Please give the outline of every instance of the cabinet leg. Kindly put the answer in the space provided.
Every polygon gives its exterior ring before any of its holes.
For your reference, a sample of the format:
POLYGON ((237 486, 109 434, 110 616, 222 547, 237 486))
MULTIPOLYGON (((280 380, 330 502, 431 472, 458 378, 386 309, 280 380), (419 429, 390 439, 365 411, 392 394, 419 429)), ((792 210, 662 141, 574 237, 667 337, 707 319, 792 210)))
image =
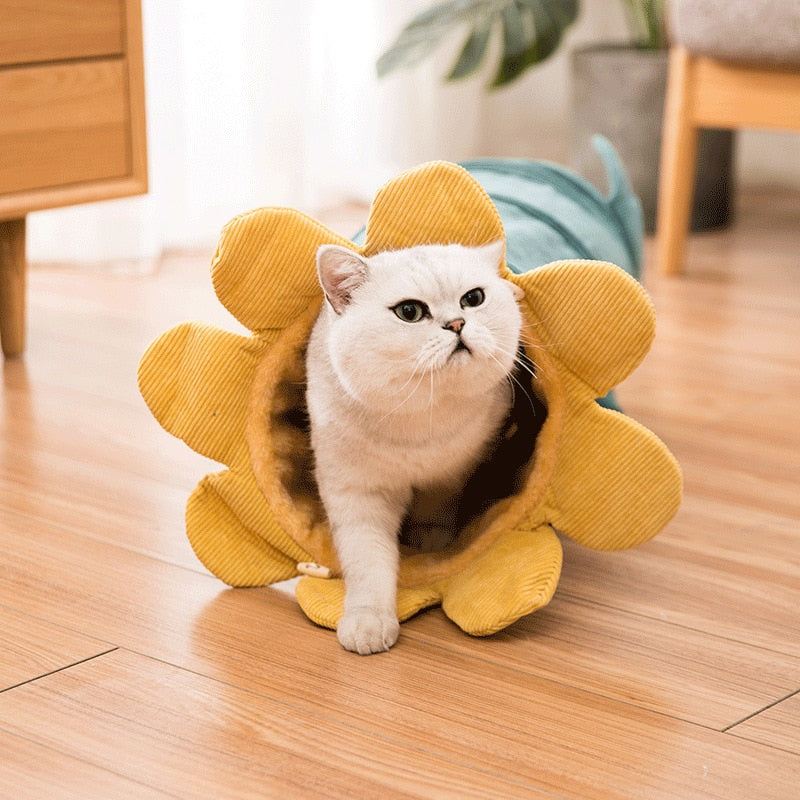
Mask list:
POLYGON ((19 356, 25 350, 26 318, 26 266, 25 243, 25 218, 0 221, 0 340, 5 357, 19 356))

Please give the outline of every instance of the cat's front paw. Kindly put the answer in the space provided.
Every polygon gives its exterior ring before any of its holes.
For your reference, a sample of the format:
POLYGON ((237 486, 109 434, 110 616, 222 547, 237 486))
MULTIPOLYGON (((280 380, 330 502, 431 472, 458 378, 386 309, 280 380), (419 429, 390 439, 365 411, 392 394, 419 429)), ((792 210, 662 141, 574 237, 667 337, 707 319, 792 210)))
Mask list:
POLYGON ((347 611, 340 621, 337 627, 337 636, 341 644, 345 649, 363 655, 387 651, 395 644, 399 635, 399 623, 395 614, 385 612, 381 612, 369 607, 361 607, 347 611))

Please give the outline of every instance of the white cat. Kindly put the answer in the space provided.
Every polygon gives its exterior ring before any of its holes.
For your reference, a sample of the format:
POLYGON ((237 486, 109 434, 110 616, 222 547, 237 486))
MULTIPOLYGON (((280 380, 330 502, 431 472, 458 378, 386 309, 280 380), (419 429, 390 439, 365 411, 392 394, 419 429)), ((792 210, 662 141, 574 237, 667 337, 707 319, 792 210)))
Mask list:
POLYGON ((336 632, 344 648, 363 654, 388 650, 397 640, 396 588, 401 526, 412 530, 407 540, 426 549, 439 548, 455 536, 453 498, 480 461, 508 414, 513 393, 509 376, 517 358, 522 317, 516 303, 519 290, 497 274, 505 246, 502 240, 485 246, 427 245, 366 257, 334 244, 320 247, 317 256, 318 274, 326 299, 312 333, 307 350, 307 396, 316 479, 343 572, 346 591, 344 611, 336 632))

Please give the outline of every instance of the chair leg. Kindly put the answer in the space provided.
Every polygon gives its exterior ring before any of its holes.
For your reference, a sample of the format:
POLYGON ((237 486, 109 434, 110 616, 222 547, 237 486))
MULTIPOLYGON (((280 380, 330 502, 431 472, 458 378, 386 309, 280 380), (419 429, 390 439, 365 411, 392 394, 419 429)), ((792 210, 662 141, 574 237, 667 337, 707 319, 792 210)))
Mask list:
POLYGON ((676 47, 670 52, 670 57, 662 139, 657 219, 656 224, 656 255, 659 269, 662 274, 678 274, 682 271, 690 217, 696 163, 698 130, 692 119, 693 72, 691 56, 684 50, 676 47))
POLYGON ((25 217, 19 219, 0 221, 0 340, 5 357, 19 356, 24 350, 26 327, 26 268, 25 245, 25 217))

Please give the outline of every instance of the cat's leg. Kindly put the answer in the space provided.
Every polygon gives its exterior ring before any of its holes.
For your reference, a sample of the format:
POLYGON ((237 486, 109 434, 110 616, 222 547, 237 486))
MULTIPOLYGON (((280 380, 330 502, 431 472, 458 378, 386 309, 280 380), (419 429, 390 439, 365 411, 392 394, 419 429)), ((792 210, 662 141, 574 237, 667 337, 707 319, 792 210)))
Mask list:
POLYGON ((337 627, 337 637, 345 649, 364 655, 388 650, 397 640, 399 633, 396 604, 398 563, 399 559, 397 533, 410 498, 398 492, 365 492, 354 493, 337 492, 325 502, 332 529, 334 542, 342 569, 345 585, 344 613, 337 627))

